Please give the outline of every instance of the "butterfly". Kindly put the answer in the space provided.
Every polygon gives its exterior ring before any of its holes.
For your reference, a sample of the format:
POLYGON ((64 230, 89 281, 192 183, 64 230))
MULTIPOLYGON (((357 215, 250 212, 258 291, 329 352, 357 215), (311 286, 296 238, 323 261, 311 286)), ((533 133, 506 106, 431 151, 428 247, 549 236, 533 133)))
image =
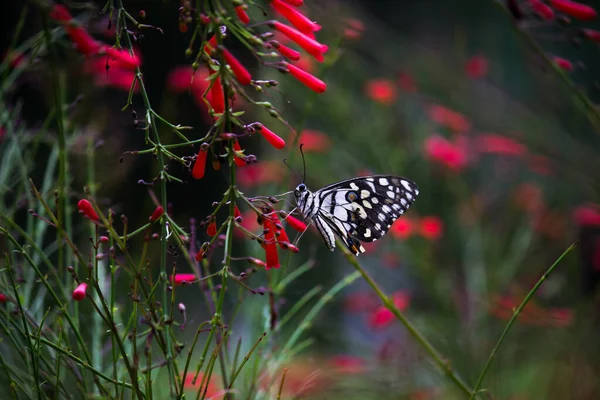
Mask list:
POLYGON ((314 223, 328 248, 332 251, 335 249, 335 235, 337 235, 351 252, 357 256, 365 251, 360 242, 373 242, 385 235, 395 220, 409 208, 419 194, 419 190, 414 182, 402 177, 387 175, 372 175, 374 176, 358 177, 334 183, 314 192, 309 191, 304 183, 299 184, 294 191, 297 207, 305 220, 314 223))

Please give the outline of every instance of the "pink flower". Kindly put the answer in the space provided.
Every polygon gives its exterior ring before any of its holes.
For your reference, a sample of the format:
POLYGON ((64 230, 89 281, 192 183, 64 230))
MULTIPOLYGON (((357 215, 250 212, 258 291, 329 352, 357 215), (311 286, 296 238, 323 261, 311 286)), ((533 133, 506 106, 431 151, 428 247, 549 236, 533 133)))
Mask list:
POLYGON ((283 149, 285 146, 285 141, 280 137, 276 134, 261 124, 259 124, 256 129, 273 147, 279 150, 283 149))
POLYGON ((92 205, 89 201, 85 199, 81 199, 78 203, 78 208, 79 212, 85 216, 87 218, 95 222, 99 220, 99 217, 92 205))
POLYGON ((312 21, 298 10, 286 3, 281 0, 271 0, 270 4, 275 10, 285 18, 297 29, 301 32, 306 34, 321 30, 321 26, 312 21))
POLYGON ((455 132, 459 133, 463 133, 468 131, 471 127, 470 123, 465 116, 459 113, 440 105, 434 105, 430 106, 428 111, 430 119, 437 123, 450 129, 455 132))
POLYGON ((322 93, 326 91, 327 85, 323 81, 294 65, 290 64, 284 61, 282 64, 292 76, 302 83, 310 89, 318 93, 322 93))
MULTIPOLYGON (((369 325, 372 329, 379 330, 387 327, 395 319, 395 315, 388 309, 384 306, 379 306, 369 317, 369 325)), ((395 307, 401 312, 405 311, 410 303, 410 297, 406 292, 402 291, 396 291, 392 296, 395 307)))
MULTIPOLYGON (((300 137, 296 143, 303 144, 303 152, 326 152, 330 149, 331 145, 331 141, 328 136, 319 131, 306 129, 301 132, 300 137)), ((290 144, 294 142, 294 135, 293 133, 289 140, 290 144)))
POLYGON ((468 77, 474 79, 478 79, 482 78, 486 76, 488 71, 488 60, 483 56, 479 55, 475 55, 468 60, 465 66, 465 72, 468 77))
POLYGON ((593 204, 587 203, 589 204, 582 205, 575 209, 573 216, 576 223, 580 226, 600 226, 600 206, 593 204))
POLYGON ((565 71, 570 72, 573 70, 573 66, 572 62, 564 58, 563 58, 556 56, 553 59, 553 61, 557 66, 565 71))
POLYGON ((599 43, 600 43, 600 31, 592 29, 583 29, 582 32, 583 36, 588 39, 594 42, 599 43))
POLYGON ((419 231, 421 235, 427 239, 431 240, 435 240, 439 239, 442 235, 444 226, 442 221, 439 217, 435 216, 427 216, 422 218, 419 222, 419 231))
POLYGON ((190 283, 194 282, 197 278, 195 274, 189 273, 177 273, 179 274, 175 274, 173 282, 176 285, 190 284, 190 283))
POLYGON ((456 172, 462 171, 467 164, 467 156, 463 147, 458 144, 453 143, 438 135, 434 135, 425 140, 424 147, 425 153, 431 160, 444 166, 456 172))
POLYGON ((392 225, 390 231, 393 236, 400 239, 406 239, 412 235, 413 229, 413 222, 408 218, 398 218, 392 225))
POLYGON ((587 21, 595 19, 598 13, 590 6, 573 1, 567 0, 550 0, 550 5, 557 10, 574 18, 587 21))
POLYGON ((282 181, 285 172, 282 167, 280 162, 268 161, 264 161, 260 163, 248 165, 246 167, 237 170, 237 182, 243 186, 254 186, 267 183, 278 183, 282 181))
POLYGON ((555 15, 554 11, 551 7, 544 3, 540 0, 530 0, 530 3, 535 13, 540 17, 545 20, 549 20, 554 19, 555 15))
POLYGON ((237 15, 239 20, 244 24, 248 24, 250 21, 250 19, 245 10, 243 6, 236 6, 235 9, 235 11, 237 15))
POLYGON ((72 297, 74 301, 79 301, 83 300, 86 296, 86 292, 88 284, 86 283, 82 283, 77 286, 77 287, 72 293, 72 297))
POLYGON ((397 95, 396 88, 394 82, 390 80, 386 79, 375 79, 368 82, 365 89, 367 96, 376 102, 381 104, 388 105, 393 104, 396 99, 397 95))

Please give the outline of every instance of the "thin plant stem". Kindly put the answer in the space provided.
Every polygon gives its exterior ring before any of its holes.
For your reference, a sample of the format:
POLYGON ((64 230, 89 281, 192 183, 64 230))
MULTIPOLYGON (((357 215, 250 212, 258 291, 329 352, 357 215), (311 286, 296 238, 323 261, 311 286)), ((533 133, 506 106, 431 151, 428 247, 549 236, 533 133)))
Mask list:
POLYGON ((577 243, 573 243, 568 247, 546 271, 540 278, 531 290, 527 294, 521 303, 514 312, 499 338, 482 370, 472 391, 469 398, 471 400, 475 399, 486 375, 500 347, 520 314, 524 308, 529 302, 541 286, 558 265, 577 245, 577 243))

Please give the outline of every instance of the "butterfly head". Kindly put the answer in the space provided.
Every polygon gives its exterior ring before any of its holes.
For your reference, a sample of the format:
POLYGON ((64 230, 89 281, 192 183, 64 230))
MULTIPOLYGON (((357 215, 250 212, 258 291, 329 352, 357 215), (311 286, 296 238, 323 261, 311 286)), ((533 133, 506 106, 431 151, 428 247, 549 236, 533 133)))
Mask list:
POLYGON ((303 183, 302 183, 298 185, 294 191, 294 194, 296 198, 300 198, 307 190, 306 185, 303 183))

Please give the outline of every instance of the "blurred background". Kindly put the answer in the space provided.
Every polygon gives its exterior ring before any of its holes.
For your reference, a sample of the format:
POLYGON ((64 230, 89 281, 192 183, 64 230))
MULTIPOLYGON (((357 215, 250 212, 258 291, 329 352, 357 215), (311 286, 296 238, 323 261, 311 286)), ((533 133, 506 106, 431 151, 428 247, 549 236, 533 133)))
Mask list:
MULTIPOLYGON (((240 141, 260 162, 238 169, 238 185, 247 196, 268 196, 291 190, 300 181, 282 162, 284 156, 300 172, 303 164, 290 127, 302 133, 299 142, 305 143, 307 186, 313 190, 340 180, 373 173, 402 175, 416 182, 421 192, 416 202, 383 239, 358 258, 387 293, 469 384, 473 385, 513 310, 545 271, 576 240, 580 245, 563 260, 524 310, 497 357, 483 385, 495 399, 600 399, 600 343, 598 339, 598 282, 600 278, 600 115, 594 103, 598 100, 598 44, 581 33, 581 29, 600 29, 597 19, 582 21, 556 11, 552 19, 541 18, 532 0, 515 2, 524 15, 518 22, 501 3, 490 1, 307 1, 304 10, 323 27, 316 37, 331 47, 323 64, 302 59, 301 66, 327 82, 327 92, 318 95, 277 71, 258 64, 254 56, 232 40, 227 46, 258 78, 279 80, 278 88, 255 98, 270 102, 284 114, 288 127, 243 101, 237 106, 287 140, 287 149, 278 152, 256 137, 240 141), (547 60, 563 67, 555 71, 547 60)), ((305 335, 313 341, 287 361, 286 390, 295 397, 421 399, 461 398, 406 331, 381 305, 365 282, 359 279, 336 295, 320 312, 305 335)), ((155 206, 141 180, 149 180, 157 173, 153 157, 122 154, 145 148, 143 131, 137 129, 132 111, 143 116, 143 105, 137 93, 130 108, 123 113, 131 80, 75 54, 65 40, 59 54, 68 77, 67 104, 81 98, 69 111, 72 119, 71 154, 74 200, 87 180, 84 169, 88 139, 96 145, 96 193, 100 205, 126 214, 133 227, 144 223, 155 206)), ((189 139, 201 138, 209 127, 204 106, 189 92, 179 90, 175 84, 184 66, 192 64, 184 55, 192 33, 180 27, 177 1, 126 1, 132 15, 145 11, 145 22, 163 30, 146 29, 138 42, 145 82, 154 109, 170 122, 193 126, 189 139)), ((246 296, 232 335, 252 338, 243 343, 248 349, 264 328, 270 309, 284 314, 316 286, 324 293, 354 270, 339 251, 330 253, 312 229, 299 243, 300 253, 282 259, 282 271, 258 271, 247 283, 252 287, 266 286, 308 262, 313 266, 270 304, 268 296, 246 296)), ((8 111, 19 109, 18 117, 10 116, 25 137, 22 145, 38 144, 26 163, 33 181, 41 181, 55 133, 43 127, 52 102, 43 63, 25 57, 14 82, 7 83, 8 70, 3 71, 2 132, 7 132, 8 111)), ((186 228, 190 218, 203 219, 228 186, 228 168, 208 169, 205 179, 194 181, 187 169, 173 163, 170 172, 186 183, 167 185, 172 217, 186 228)), ((19 43, 40 30, 41 21, 33 2, 11 2, 4 37, 5 58, 19 56, 10 45, 16 22, 25 17, 19 43)), ((70 2, 71 8, 97 38, 113 44, 107 16, 99 16, 100 3, 70 2)), ((187 305, 190 326, 182 335, 190 341, 197 323, 211 317, 201 303, 196 285, 178 289, 179 300, 187 305)), ((234 246, 239 255, 264 256, 260 245, 240 237, 234 246)), ((273 352, 298 326, 292 323, 272 340, 273 352)), ((245 224, 257 233, 261 228, 240 204, 245 224)), ((17 201, 6 186, 1 195, 4 208, 17 201)), ((263 19, 261 8, 249 6, 250 19, 263 19)), ((198 148, 179 148, 178 155, 193 156, 198 148)), ((207 239, 203 229, 199 228, 196 245, 207 239)), ((1 166, 8 176, 15 165, 1 166)), ((600 1, 584 2, 598 10, 600 1)), ((164 143, 174 134, 164 129, 164 143)), ((25 210, 19 210, 14 218, 24 218, 25 210)), ((228 304, 233 309, 237 300, 233 295, 228 304)), ((215 256, 213 270, 222 268, 215 256)))

